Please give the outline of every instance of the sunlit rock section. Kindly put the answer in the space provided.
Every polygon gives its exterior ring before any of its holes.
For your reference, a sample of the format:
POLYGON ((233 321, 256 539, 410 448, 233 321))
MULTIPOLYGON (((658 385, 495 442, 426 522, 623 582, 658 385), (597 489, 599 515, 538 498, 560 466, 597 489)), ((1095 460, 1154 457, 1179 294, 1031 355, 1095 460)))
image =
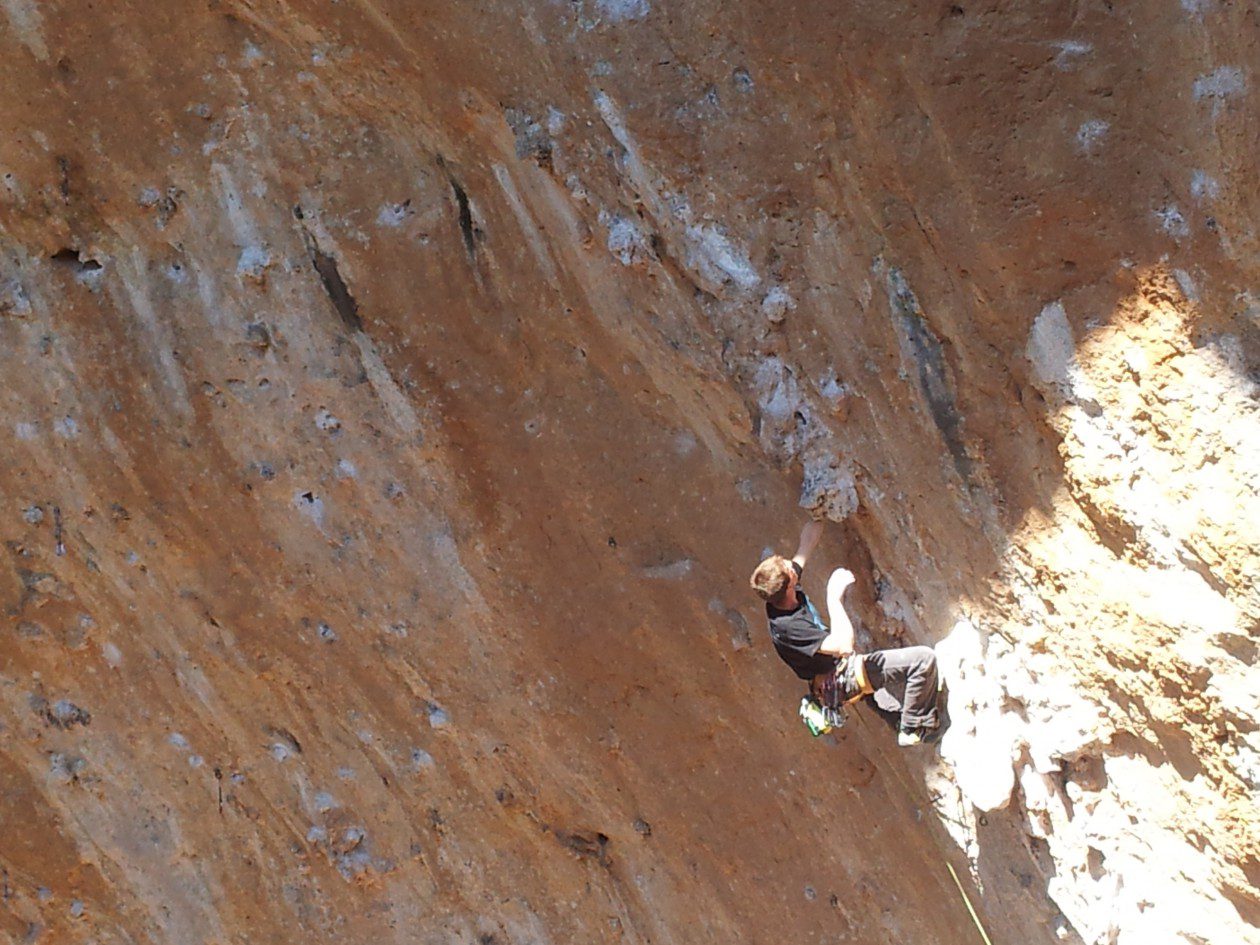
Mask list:
POLYGON ((511 6, 362 0, 188 4, 0 2, 0 433, 0 633, 0 936, 25 943, 315 942, 973 942, 1079 943, 1121 945, 1258 941, 1257 738, 1257 363, 1260 358, 1255 13, 1214 2, 1020 6, 582 1, 511 6), (770 652, 746 575, 766 548, 787 551, 808 514, 832 523, 804 579, 813 595, 841 563, 860 576, 851 601, 861 644, 935 643, 947 678, 952 726, 937 748, 899 752, 885 722, 861 708, 840 734, 814 743, 794 719, 800 688, 770 652))
POLYGON ((1257 390, 1234 335, 1192 339, 1194 303, 1167 270, 1146 273, 1109 320, 1078 341, 1061 302, 1047 303, 1033 324, 1026 355, 1061 445, 1067 481, 1052 514, 1031 519, 1013 538, 1005 579, 1018 603, 1017 617, 974 602, 937 649, 951 687, 954 725, 941 744, 943 763, 930 775, 956 839, 978 857, 973 815, 1013 805, 1055 866, 1050 893, 1086 941, 1250 939, 1245 907, 1254 876, 1258 682, 1253 665, 1259 533, 1255 516, 1232 512, 1254 507, 1260 458, 1254 438, 1257 390), (1056 575, 1050 586, 1029 569, 1034 563, 1056 575))

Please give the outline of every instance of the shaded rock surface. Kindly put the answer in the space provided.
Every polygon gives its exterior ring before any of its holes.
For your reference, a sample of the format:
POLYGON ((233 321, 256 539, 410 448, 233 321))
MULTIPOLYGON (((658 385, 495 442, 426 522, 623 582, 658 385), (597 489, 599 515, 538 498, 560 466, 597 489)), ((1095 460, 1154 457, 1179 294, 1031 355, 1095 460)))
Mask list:
POLYGON ((1256 11, 1244 4, 732 5, 614 0, 519 5, 223 0, 203 5, 8 1, 0 6, 0 326, 1 532, 0 599, 0 934, 19 942, 967 942, 978 935, 945 865, 953 862, 994 942, 1257 942, 1260 784, 1256 391, 1260 302, 1256 11), (767 545, 789 551, 804 511, 836 520, 805 582, 817 595, 830 565, 859 573, 851 600, 864 644, 937 643, 950 685, 954 724, 936 752, 898 752, 882 722, 862 709, 838 737, 812 744, 794 718, 797 688, 769 650, 745 577, 767 545))

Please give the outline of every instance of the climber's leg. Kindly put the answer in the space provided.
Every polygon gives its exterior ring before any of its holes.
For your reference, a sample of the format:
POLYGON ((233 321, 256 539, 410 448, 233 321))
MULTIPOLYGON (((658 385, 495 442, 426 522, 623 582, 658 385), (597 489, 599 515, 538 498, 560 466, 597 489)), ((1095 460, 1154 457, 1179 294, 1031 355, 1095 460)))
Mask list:
POLYGON ((881 650, 865 655, 864 662, 866 673, 870 683, 875 689, 877 702, 882 708, 900 711, 902 732, 936 728, 939 723, 937 708, 937 669, 934 651, 925 645, 897 649, 881 650))

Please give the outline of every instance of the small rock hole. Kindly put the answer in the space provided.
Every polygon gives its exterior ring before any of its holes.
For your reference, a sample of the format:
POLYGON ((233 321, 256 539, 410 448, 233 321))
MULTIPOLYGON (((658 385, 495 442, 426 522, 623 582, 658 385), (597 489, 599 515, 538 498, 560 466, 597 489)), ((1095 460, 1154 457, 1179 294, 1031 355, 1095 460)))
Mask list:
POLYGON ((96 272, 102 270, 102 265, 96 260, 89 258, 85 259, 80 251, 70 248, 63 248, 52 255, 50 259, 54 264, 72 269, 79 274, 96 272))

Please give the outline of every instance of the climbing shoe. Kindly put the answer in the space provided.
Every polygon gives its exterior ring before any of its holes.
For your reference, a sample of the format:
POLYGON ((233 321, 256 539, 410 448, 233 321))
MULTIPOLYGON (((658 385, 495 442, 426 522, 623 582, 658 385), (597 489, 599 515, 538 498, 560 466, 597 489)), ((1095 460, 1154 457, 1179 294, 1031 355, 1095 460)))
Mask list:
POLYGON ((900 729, 898 735, 897 742, 900 747, 911 747, 920 744, 923 740, 923 732, 919 729, 900 729))
POLYGON ((939 739, 941 731, 938 727, 915 727, 909 728, 901 727, 898 733, 898 746, 903 747, 912 747, 919 744, 933 742, 939 739))

